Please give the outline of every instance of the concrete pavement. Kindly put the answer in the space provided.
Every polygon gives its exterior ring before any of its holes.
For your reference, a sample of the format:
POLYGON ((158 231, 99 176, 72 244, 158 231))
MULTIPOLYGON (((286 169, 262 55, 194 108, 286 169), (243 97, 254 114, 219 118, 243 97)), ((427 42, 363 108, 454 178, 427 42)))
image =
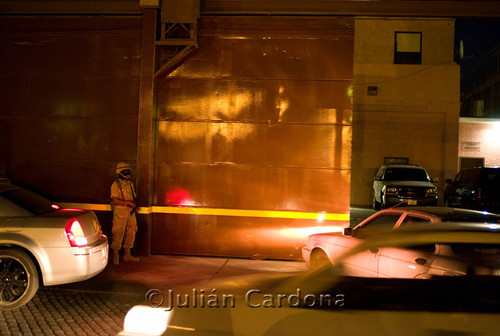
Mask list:
POLYGON ((109 264, 103 272, 95 277, 82 282, 58 286, 60 288, 136 294, 144 295, 149 289, 174 289, 192 286, 202 286, 236 276, 255 274, 267 274, 293 272, 298 272, 306 270, 305 262, 299 261, 257 260, 237 258, 202 257, 165 255, 153 255, 148 257, 141 257, 141 262, 122 262, 117 266, 109 264))

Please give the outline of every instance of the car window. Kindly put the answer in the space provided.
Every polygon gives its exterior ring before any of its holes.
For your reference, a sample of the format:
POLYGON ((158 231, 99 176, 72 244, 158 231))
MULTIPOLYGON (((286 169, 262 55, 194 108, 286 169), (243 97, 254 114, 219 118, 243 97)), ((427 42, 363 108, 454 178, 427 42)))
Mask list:
POLYGON ((466 183, 469 173, 469 170, 465 170, 463 171, 462 172, 462 173, 460 177, 459 183, 462 184, 466 183))
POLYGON ((0 217, 18 217, 27 216, 31 215, 31 213, 9 200, 5 198, 0 196, 0 217))
POLYGON ((483 212, 473 212, 465 210, 459 209, 455 209, 455 210, 445 215, 442 219, 443 222, 465 222, 488 223, 500 223, 500 215, 491 213, 483 212))
POLYGON ((413 225, 417 224, 431 223, 431 219, 427 218, 420 217, 409 215, 405 217, 405 218, 402 222, 400 226, 400 227, 413 225))
POLYGON ((368 228, 369 230, 376 229, 390 229, 394 228, 395 225, 399 219, 401 215, 400 213, 385 213, 378 216, 377 216, 372 220, 361 227, 359 229, 367 230, 368 228))
POLYGON ((33 214, 38 215, 55 211, 56 209, 52 208, 54 203, 39 195, 25 189, 14 189, 3 192, 1 195, 4 199, 9 201, 33 214))
POLYGON ((462 184, 466 184, 475 183, 479 180, 480 170, 478 169, 467 169, 461 172, 463 173, 461 174, 459 183, 462 184))
POLYGON ((383 179, 389 181, 429 181, 429 177, 425 170, 421 169, 409 168, 387 168, 383 179))
POLYGON ((414 251, 426 253, 435 253, 436 249, 436 245, 434 244, 425 244, 421 245, 416 245, 407 247, 407 249, 414 251))
POLYGON ((463 171, 460 171, 455 178, 454 181, 456 183, 460 182, 461 178, 463 174, 463 171))
POLYGON ((481 184, 486 185, 492 187, 499 188, 500 186, 500 170, 497 168, 486 168, 482 170, 481 176, 480 178, 481 184))

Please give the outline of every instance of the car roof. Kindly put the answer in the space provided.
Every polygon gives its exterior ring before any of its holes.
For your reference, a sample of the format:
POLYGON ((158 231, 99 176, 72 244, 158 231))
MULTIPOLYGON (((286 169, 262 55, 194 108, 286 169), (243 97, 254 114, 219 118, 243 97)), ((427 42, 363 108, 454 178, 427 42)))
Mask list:
POLYGON ((462 170, 466 170, 479 169, 496 169, 500 168, 500 167, 496 166, 476 166, 472 167, 468 167, 460 169, 462 170))
POLYGON ((10 190, 16 189, 20 189, 20 187, 13 185, 9 183, 0 183, 0 193, 10 190))
POLYGON ((383 235, 378 235, 367 239, 362 243, 338 256, 337 259, 344 259, 345 257, 373 247, 395 246, 407 246, 434 243, 467 243, 490 244, 500 244, 500 225, 496 224, 478 223, 441 223, 433 225, 421 225, 409 226, 395 230, 385 231, 383 235))
POLYGON ((398 210, 405 211, 409 213, 431 215, 439 218, 443 221, 450 222, 473 222, 496 221, 500 222, 500 214, 490 213, 485 211, 481 211, 466 209, 445 207, 423 206, 405 206, 403 207, 395 207, 383 210, 381 211, 392 210, 398 210))
POLYGON ((425 169, 422 167, 417 165, 411 164, 386 164, 381 166, 391 168, 404 168, 425 169))

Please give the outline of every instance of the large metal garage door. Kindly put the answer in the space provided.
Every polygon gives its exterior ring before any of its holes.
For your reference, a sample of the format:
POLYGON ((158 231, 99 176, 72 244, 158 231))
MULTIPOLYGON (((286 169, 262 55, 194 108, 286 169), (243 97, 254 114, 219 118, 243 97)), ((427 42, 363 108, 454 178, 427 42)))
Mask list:
MULTIPOLYGON (((142 20, 140 16, 18 16, 2 17, 0 24, 0 87, 1 91, 0 126, 0 176, 6 176, 14 182, 39 191, 56 201, 91 203, 108 203, 110 185, 115 178, 114 167, 118 161, 135 162, 137 155, 137 119, 140 73, 140 48, 142 20)), ((101 221, 105 233, 110 233, 110 218, 101 221)))
POLYGON ((152 253, 161 253, 280 258, 298 258, 306 235, 317 230, 341 229, 348 221, 350 180, 352 99, 353 20, 344 18, 250 17, 232 18, 214 18, 201 19, 198 38, 200 49, 170 76, 159 79, 157 85, 157 131, 156 138, 152 253))

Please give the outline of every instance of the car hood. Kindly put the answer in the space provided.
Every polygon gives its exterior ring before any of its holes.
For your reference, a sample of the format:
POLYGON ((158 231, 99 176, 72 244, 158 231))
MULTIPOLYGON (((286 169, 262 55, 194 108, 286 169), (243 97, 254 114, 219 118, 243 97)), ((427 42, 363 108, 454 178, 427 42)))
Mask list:
POLYGON ((310 235, 309 237, 317 238, 326 237, 332 237, 330 236, 336 237, 341 236, 344 234, 341 232, 327 232, 323 233, 319 233, 310 235))
POLYGON ((382 182, 386 185, 397 186, 419 187, 432 188, 436 188, 436 186, 430 182, 420 181, 384 181, 382 182))

